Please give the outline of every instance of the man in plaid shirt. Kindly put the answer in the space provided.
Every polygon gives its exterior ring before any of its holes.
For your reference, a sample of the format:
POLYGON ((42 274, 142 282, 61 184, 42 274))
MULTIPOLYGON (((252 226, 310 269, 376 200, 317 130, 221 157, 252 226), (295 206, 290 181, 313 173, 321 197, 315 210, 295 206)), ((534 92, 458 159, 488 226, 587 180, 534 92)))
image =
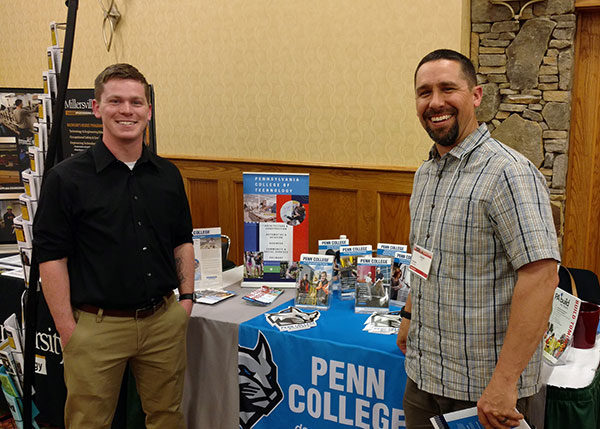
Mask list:
POLYGON ((415 72, 416 114, 434 142, 429 158, 417 171, 410 203, 411 217, 410 241, 413 253, 411 288, 398 336, 398 346, 406 355, 407 384, 404 399, 405 418, 408 429, 430 427, 429 417, 477 405, 479 420, 487 428, 506 428, 517 426, 520 418, 530 418, 532 398, 540 388, 541 341, 550 314, 554 290, 558 282, 557 263, 560 258, 545 179, 535 166, 522 155, 492 138, 485 124, 479 125, 474 111, 482 100, 482 89, 477 85, 474 67, 468 58, 452 50, 436 50, 422 59, 415 72))

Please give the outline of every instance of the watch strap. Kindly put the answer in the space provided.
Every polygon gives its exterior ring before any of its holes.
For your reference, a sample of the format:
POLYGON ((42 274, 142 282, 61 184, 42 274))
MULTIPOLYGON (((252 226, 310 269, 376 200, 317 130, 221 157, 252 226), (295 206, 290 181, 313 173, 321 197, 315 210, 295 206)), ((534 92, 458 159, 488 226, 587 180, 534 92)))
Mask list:
POLYGON ((194 298, 194 294, 192 293, 184 293, 179 295, 179 301, 186 300, 193 300, 194 298))

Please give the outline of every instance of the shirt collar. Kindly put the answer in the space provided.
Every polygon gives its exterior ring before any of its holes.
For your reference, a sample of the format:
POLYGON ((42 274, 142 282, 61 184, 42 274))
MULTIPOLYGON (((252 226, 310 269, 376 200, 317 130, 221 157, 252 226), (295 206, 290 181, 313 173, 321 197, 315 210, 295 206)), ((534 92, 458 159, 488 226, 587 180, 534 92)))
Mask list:
MULTIPOLYGON (((483 123, 461 142, 450 150, 447 154, 458 159, 460 159, 472 151, 491 136, 486 124, 487 123, 483 123)), ((435 144, 434 144, 430 150, 429 155, 429 160, 434 159, 440 159, 439 153, 435 144)))
MULTIPOLYGON (((103 141, 101 136, 96 144, 92 149, 92 152, 95 164, 96 172, 99 173, 114 162, 118 161, 116 157, 112 153, 106 146, 103 141)), ((153 152, 152 154, 145 144, 142 144, 142 153, 136 164, 140 164, 148 162, 158 168, 153 152)))

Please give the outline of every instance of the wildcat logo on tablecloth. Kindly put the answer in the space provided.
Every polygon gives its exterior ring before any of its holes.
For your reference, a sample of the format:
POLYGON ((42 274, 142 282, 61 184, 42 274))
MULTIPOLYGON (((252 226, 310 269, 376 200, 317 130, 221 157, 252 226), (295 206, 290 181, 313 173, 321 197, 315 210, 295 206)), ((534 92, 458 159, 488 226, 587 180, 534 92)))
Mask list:
POLYGON ((260 330, 255 348, 247 348, 239 346, 238 353, 239 386, 240 390, 240 428, 245 429, 250 429, 264 416, 269 414, 283 399, 283 394, 277 379, 277 366, 273 360, 270 345, 260 330))

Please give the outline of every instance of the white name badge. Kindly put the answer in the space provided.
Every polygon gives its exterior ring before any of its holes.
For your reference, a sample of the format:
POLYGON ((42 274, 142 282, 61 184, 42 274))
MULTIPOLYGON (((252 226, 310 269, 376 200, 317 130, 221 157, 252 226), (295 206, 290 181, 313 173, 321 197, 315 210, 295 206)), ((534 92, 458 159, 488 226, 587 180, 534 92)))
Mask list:
POLYGON ((415 245, 413 249, 413 252, 409 268, 410 271, 416 274, 423 279, 427 280, 432 261, 433 256, 432 252, 422 247, 415 245))

